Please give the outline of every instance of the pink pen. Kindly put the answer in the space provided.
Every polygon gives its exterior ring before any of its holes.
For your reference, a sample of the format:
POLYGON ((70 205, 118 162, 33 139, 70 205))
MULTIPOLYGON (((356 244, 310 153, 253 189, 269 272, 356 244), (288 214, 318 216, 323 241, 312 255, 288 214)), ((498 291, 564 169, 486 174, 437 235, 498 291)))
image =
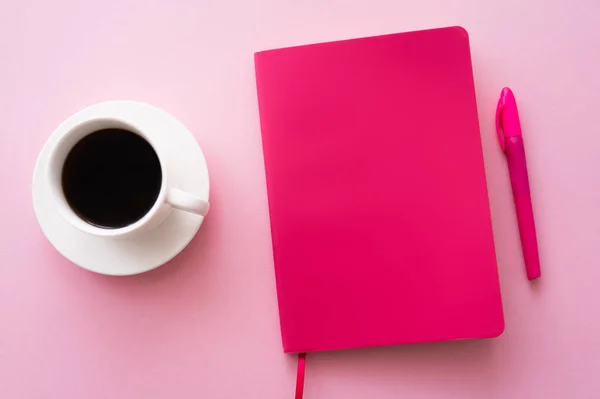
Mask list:
POLYGON ((502 90, 496 113, 496 129, 501 148, 506 153, 518 223, 527 276, 530 281, 541 276, 540 264, 529 183, 522 133, 515 98, 511 90, 507 87, 502 90))

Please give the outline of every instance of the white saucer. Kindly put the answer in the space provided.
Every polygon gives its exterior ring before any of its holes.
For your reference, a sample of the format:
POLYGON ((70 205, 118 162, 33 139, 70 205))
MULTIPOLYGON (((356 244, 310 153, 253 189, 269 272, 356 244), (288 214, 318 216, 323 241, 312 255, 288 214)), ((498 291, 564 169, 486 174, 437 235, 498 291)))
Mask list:
POLYGON ((195 139, 182 123, 169 114, 152 106, 135 102, 116 101, 97 104, 81 111, 68 119, 52 134, 44 146, 37 160, 34 172, 32 189, 34 209, 43 232, 55 248, 65 257, 82 268, 98 273, 110 275, 131 275, 151 270, 169 261, 180 252, 192 239, 202 224, 203 217, 195 214, 174 209, 163 223, 153 230, 131 238, 103 238, 85 233, 71 225, 59 214, 49 193, 49 187, 44 170, 49 152, 63 132, 82 121, 97 117, 122 117, 125 121, 131 115, 152 115, 152 122, 162 128, 153 130, 151 141, 164 149, 168 160, 166 164, 171 185, 207 200, 209 193, 209 179, 207 165, 201 149, 195 139))

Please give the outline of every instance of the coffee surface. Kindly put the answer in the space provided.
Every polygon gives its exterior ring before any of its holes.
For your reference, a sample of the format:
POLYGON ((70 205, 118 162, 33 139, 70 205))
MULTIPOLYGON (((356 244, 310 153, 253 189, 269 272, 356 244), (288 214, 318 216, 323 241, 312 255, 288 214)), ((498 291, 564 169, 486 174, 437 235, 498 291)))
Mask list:
POLYGON ((62 171, 62 187, 66 200, 75 213, 88 223, 99 227, 111 229, 125 227, 141 219, 154 205, 159 194, 162 180, 161 166, 155 150, 142 136, 126 130, 113 128, 96 131, 86 136, 73 147, 67 156, 62 171))

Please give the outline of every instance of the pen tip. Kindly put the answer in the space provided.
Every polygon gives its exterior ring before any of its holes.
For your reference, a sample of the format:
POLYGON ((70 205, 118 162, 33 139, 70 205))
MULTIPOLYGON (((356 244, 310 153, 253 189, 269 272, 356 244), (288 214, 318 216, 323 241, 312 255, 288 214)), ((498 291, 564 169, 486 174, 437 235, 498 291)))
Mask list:
POLYGON ((515 99, 514 95, 512 91, 509 87, 504 87, 501 92, 499 104, 500 102, 503 106, 504 105, 508 103, 514 103, 515 99))

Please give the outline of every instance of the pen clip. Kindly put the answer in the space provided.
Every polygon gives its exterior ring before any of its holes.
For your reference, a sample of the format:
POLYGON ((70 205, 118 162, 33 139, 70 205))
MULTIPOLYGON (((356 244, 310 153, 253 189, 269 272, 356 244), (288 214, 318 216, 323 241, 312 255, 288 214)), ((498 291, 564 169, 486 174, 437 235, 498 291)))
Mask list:
POLYGON ((502 113, 505 106, 504 97, 502 95, 500 99, 499 99, 496 111, 496 115, 495 120, 497 137, 501 148, 504 153, 505 151, 505 140, 503 132, 502 119, 502 113))

